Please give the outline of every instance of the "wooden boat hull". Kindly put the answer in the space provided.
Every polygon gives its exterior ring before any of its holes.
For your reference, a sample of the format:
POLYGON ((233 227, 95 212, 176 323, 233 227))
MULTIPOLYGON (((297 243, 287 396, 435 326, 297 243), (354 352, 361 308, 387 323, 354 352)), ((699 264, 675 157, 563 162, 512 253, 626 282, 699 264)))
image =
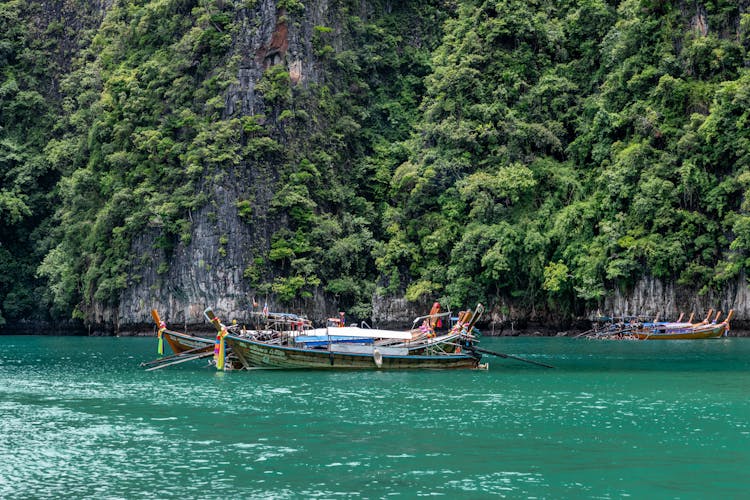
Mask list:
MULTIPOLYGON (((188 351, 192 351, 202 347, 204 347, 206 351, 213 351, 214 347, 215 341, 212 339, 189 335, 182 333, 169 330, 165 330, 162 335, 174 353, 177 354, 188 351)), ((203 351, 195 351, 199 353, 203 351)))
POLYGON ((703 339, 708 339, 719 338, 723 336, 726 330, 726 324, 707 325, 707 327, 678 329, 673 331, 657 332, 636 332, 635 336, 642 340, 680 340, 703 339))
POLYGON ((432 355, 392 355, 337 352, 289 347, 258 342, 249 339, 228 335, 226 339, 227 344, 246 368, 322 369, 351 370, 379 369, 390 370, 423 369, 478 369, 479 359, 468 354, 432 355))
MULTIPOLYGON (((167 342, 174 353, 178 354, 189 351, 191 356, 202 353, 214 352, 215 346, 215 340, 208 338, 195 336, 169 330, 165 330, 162 335, 167 342)), ((231 350, 227 349, 227 365, 233 369, 242 369, 243 365, 238 360, 235 356, 232 356, 231 350)))

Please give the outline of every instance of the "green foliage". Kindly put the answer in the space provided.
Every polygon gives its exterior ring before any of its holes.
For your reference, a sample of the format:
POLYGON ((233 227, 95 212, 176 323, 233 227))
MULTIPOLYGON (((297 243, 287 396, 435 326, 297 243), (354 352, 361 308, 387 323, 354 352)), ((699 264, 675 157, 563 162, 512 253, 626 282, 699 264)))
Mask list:
MULTIPOLYGON (((7 0, 0 3, 0 267, 4 278, 0 278, 0 319, 14 321, 25 318, 48 319, 45 308, 39 306, 41 296, 48 287, 35 271, 48 249, 42 241, 51 228, 49 218, 55 206, 54 190, 56 183, 65 172, 71 158, 79 155, 76 147, 63 141, 59 117, 65 109, 59 94, 64 72, 68 68, 77 43, 85 44, 90 36, 88 30, 95 22, 95 9, 81 1, 68 1, 66 8, 76 12, 78 31, 68 30, 38 2, 7 0)), ((60 288, 68 288, 71 281, 65 281, 60 288)), ((59 289, 59 296, 66 295, 59 289)))
MULTIPOLYGON (((606 291, 651 275, 706 291, 718 289, 746 272, 750 259, 750 73, 747 68, 750 20, 735 1, 684 5, 660 1, 555 1, 487 0, 361 3, 348 0, 331 6, 323 19, 299 0, 277 1, 278 25, 307 35, 304 54, 279 54, 253 88, 253 116, 244 116, 234 100, 239 69, 255 56, 237 53, 259 2, 200 1, 115 2, 104 11, 78 0, 65 4, 79 15, 81 29, 67 29, 67 19, 51 19, 42 3, 5 0, 0 9, 0 322, 28 316, 43 296, 53 314, 91 319, 95 310, 116 304, 123 290, 137 280, 135 243, 145 231, 155 236, 152 260, 160 274, 168 271, 173 251, 191 241, 194 216, 209 202, 208 222, 219 224, 219 193, 232 182, 242 194, 233 203, 242 222, 256 237, 240 257, 249 286, 293 305, 323 291, 353 316, 369 314, 375 289, 417 302, 439 297, 456 308, 478 301, 576 314, 604 299, 606 291), (292 63, 303 57, 304 75, 292 63)), ((228 239, 223 235, 217 252, 226 256, 228 239)))
POLYGON ((646 8, 639 0, 621 2, 616 11, 604 1, 527 3, 511 1, 461 2, 457 16, 447 23, 442 45, 433 52, 433 73, 426 78, 427 92, 417 132, 407 144, 408 156, 392 170, 391 191, 395 201, 385 220, 388 242, 378 246, 377 263, 390 284, 389 292, 418 296, 439 268, 444 270, 445 292, 453 305, 478 300, 514 300, 530 308, 545 304, 571 313, 604 298, 605 290, 649 275, 702 288, 717 287, 743 272, 747 249, 744 235, 744 189, 737 180, 747 169, 747 130, 740 130, 747 118, 747 49, 728 28, 741 19, 735 5, 708 10, 708 19, 694 18, 714 29, 704 32, 691 26, 678 7, 665 3, 646 8), (434 235, 440 234, 444 243, 435 246, 434 235), (717 265, 722 272, 706 272, 717 265))
POLYGON ((243 219, 247 221, 251 221, 253 213, 252 202, 249 200, 246 199, 242 200, 237 200, 236 205, 238 212, 239 216, 243 219))
POLYGON ((438 296, 439 293, 442 288, 442 285, 438 283, 434 283, 428 280, 421 280, 412 283, 408 286, 405 293, 405 297, 408 301, 415 302, 422 300, 428 300, 432 297, 438 296))
POLYGON ((216 66, 227 63, 233 7, 222 2, 204 2, 190 11, 182 1, 148 2, 123 2, 108 9, 96 36, 82 53, 76 70, 65 76, 63 97, 68 115, 61 122, 62 139, 49 145, 47 155, 67 173, 60 185, 60 202, 55 217, 61 224, 49 237, 51 250, 38 272, 50 282, 50 300, 61 310, 76 305, 85 317, 95 303, 114 304, 130 279, 128 273, 135 259, 131 249, 134 237, 150 225, 162 233, 155 248, 163 252, 157 273, 165 274, 174 246, 190 242, 191 213, 208 200, 198 192, 197 182, 208 172, 235 167, 240 160, 242 126, 238 119, 221 120, 223 93, 231 81, 232 65, 217 71, 216 66), (66 265, 56 269, 52 264, 62 262, 66 265), (71 290, 71 283, 78 281, 77 289, 71 290))
POLYGON ((307 289, 320 285, 320 280, 315 277, 296 275, 285 277, 277 277, 272 286, 272 290, 277 296, 281 302, 288 303, 299 297, 304 298, 308 298, 312 297, 312 293, 307 289))
POLYGON ((568 276, 569 268, 562 262, 557 262, 555 263, 549 263, 544 270, 544 281, 542 287, 546 290, 552 293, 558 293, 562 291, 568 281, 568 276))
MULTIPOLYGON (((268 67, 256 88, 266 104, 262 120, 245 121, 245 129, 251 137, 247 144, 277 177, 266 216, 283 228, 274 232, 269 247, 260 253, 267 267, 254 263, 246 268, 245 274, 253 283, 272 282, 272 291, 281 300, 288 302, 309 298, 317 286, 337 300, 339 307, 356 317, 369 314, 379 272, 372 255, 380 227, 380 214, 386 209, 384 193, 389 189, 390 170, 397 162, 392 153, 403 156, 404 148, 397 143, 408 137, 424 87, 422 79, 429 69, 428 53, 438 40, 439 26, 435 21, 443 16, 441 2, 427 2, 422 5, 403 3, 371 6, 374 12, 365 19, 349 14, 362 12, 357 4, 350 3, 334 17, 337 29, 321 25, 313 27, 312 47, 323 75, 319 81, 302 86, 292 80, 288 67, 282 64, 268 67), (405 34, 402 27, 408 24, 413 32, 405 34)), ((300 10, 287 3, 287 22, 292 22, 300 10)), ((259 211, 253 206, 253 213, 260 217, 259 211)))
POLYGON ((277 0, 277 9, 284 9, 288 12, 298 14, 304 11, 305 7, 303 3, 299 0, 277 0))

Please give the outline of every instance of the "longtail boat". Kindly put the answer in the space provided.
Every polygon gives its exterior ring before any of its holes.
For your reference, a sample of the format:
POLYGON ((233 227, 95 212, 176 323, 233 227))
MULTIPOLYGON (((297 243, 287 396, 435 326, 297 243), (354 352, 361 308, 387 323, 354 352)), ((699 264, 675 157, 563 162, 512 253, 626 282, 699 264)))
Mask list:
POLYGON ((434 327, 438 322, 434 314, 414 320, 424 320, 421 326, 407 332, 339 326, 303 331, 278 332, 276 336, 258 337, 257 332, 243 333, 229 332, 209 308, 204 313, 217 329, 220 338, 246 368, 329 369, 479 369, 482 354, 471 347, 477 338, 472 334, 476 323, 484 309, 480 303, 474 311, 465 311, 460 314, 457 322, 448 333, 439 336, 434 333, 434 327), (310 342, 306 340, 313 337, 317 339, 326 338, 327 342, 310 342), (367 343, 351 342, 352 339, 370 339, 367 343))
POLYGON ((251 339, 228 335, 226 341, 246 368, 260 367, 269 368, 326 369, 457 369, 478 368, 482 355, 466 354, 410 354, 408 349, 368 346, 355 350, 340 345, 326 349, 312 349, 269 344, 251 339))
POLYGON ((480 363, 483 354, 516 360, 548 368, 555 367, 534 361, 477 347, 478 335, 475 325, 485 308, 479 303, 475 310, 462 311, 448 333, 439 333, 443 318, 451 315, 434 310, 430 314, 416 319, 411 330, 406 332, 341 326, 343 321, 329 323, 324 335, 309 335, 324 333, 310 328, 307 320, 300 323, 298 316, 288 320, 269 320, 270 314, 264 306, 263 317, 266 328, 273 322, 275 329, 240 330, 225 326, 209 307, 203 313, 217 330, 218 355, 215 359, 217 369, 224 370, 226 353, 231 352, 233 357, 246 369, 269 368, 304 369, 337 369, 352 370, 375 369, 466 369, 487 368, 480 363), (326 342, 317 342, 322 337, 326 337, 326 342))
POLYGON ((595 328, 580 335, 592 338, 608 339, 653 340, 677 340, 721 338, 730 329, 730 321, 735 313, 731 309, 724 321, 719 322, 721 311, 715 312, 710 308, 705 318, 697 323, 692 322, 694 314, 691 314, 687 322, 681 322, 684 313, 676 321, 670 322, 659 321, 658 317, 650 321, 640 317, 618 318, 620 319, 605 318, 603 326, 595 328))
POLYGON ((671 323, 655 326, 651 328, 633 332, 633 335, 640 340, 681 340, 704 339, 713 339, 723 337, 730 327, 730 322, 735 312, 731 309, 726 318, 721 323, 716 323, 721 315, 719 310, 713 323, 709 323, 705 321, 697 324, 671 323))

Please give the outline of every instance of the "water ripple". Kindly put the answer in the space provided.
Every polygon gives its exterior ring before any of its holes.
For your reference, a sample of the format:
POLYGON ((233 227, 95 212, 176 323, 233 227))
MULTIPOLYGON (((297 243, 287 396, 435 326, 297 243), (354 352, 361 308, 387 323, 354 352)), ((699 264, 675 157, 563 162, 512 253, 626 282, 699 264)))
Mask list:
MULTIPOLYGON (((528 358, 536 352, 559 369, 550 370, 493 360, 490 372, 286 372, 214 373, 198 363, 145 374, 136 364, 153 356, 153 339, 0 338, 0 497, 36 498, 81 497, 116 498, 303 498, 421 496, 579 497, 608 498, 626 496, 742 496, 748 487, 741 464, 750 459, 749 342, 692 344, 707 352, 692 352, 681 344, 671 349, 664 345, 569 342, 564 339, 514 339, 514 353, 528 358)), ((510 351, 501 339, 485 340, 488 348, 510 351)))

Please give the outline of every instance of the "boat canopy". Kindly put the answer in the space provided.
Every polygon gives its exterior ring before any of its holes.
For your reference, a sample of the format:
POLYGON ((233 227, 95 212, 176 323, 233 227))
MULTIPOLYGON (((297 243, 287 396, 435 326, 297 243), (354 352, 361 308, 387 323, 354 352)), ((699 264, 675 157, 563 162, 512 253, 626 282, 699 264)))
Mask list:
POLYGON ((319 328, 304 331, 306 335, 315 336, 338 336, 359 337, 410 340, 413 337, 411 331, 400 331, 373 329, 354 327, 335 327, 333 328, 319 328))

